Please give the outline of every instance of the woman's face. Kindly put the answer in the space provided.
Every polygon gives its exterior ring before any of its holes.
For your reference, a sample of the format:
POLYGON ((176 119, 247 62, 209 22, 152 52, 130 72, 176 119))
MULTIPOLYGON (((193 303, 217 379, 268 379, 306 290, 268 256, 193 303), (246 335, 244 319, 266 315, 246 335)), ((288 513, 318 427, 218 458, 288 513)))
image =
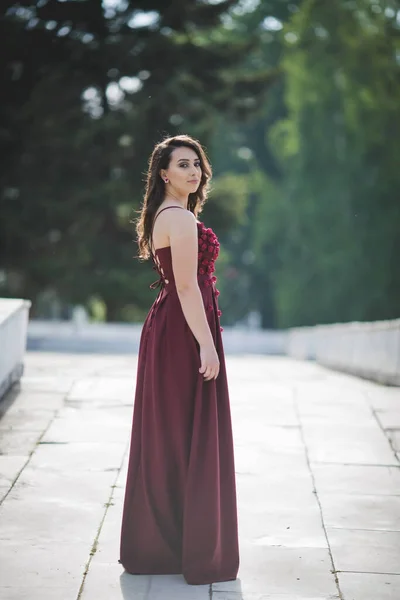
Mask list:
POLYGON ((171 188, 183 194, 189 194, 195 192, 198 188, 200 183, 202 172, 200 160, 195 151, 187 147, 180 147, 173 150, 170 157, 170 163, 168 169, 161 170, 161 175, 163 179, 168 178, 168 183, 171 188))

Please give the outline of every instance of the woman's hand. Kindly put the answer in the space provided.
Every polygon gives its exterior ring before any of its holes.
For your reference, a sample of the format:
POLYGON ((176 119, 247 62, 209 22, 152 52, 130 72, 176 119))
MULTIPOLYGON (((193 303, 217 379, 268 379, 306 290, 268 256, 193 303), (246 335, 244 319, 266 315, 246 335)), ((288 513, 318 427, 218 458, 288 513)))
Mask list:
POLYGON ((213 343, 206 345, 200 346, 200 351, 201 367, 199 368, 199 372, 204 375, 204 380, 209 381, 212 379, 216 379, 219 373, 220 364, 217 352, 213 343))

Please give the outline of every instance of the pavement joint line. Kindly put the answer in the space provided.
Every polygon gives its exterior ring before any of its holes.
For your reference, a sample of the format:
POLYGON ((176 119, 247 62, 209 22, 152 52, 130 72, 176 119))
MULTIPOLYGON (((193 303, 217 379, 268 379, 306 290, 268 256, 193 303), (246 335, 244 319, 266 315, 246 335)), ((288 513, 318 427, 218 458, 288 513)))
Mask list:
POLYGON ((123 467, 126 455, 129 448, 130 442, 129 440, 122 455, 121 462, 112 485, 110 487, 111 491, 109 495, 108 499, 104 504, 105 510, 96 533, 86 565, 83 573, 82 580, 78 593, 76 600, 80 600, 83 592, 87 574, 88 574, 90 567, 91 561, 97 550, 98 543, 101 531, 110 506, 114 504, 112 502, 115 490, 117 486, 116 484, 123 467))
POLYGON ((356 463, 350 462, 350 463, 330 461, 312 460, 314 461, 310 461, 310 465, 311 464, 338 465, 343 466, 370 467, 389 468, 400 468, 400 463, 392 464, 387 464, 365 463, 356 463))
POLYGON ((300 413, 296 399, 297 397, 297 389, 295 384, 292 389, 292 394, 294 410, 300 426, 299 430, 304 449, 308 469, 311 477, 313 488, 313 493, 318 504, 322 526, 325 536, 332 567, 330 571, 334 577, 335 582, 338 593, 339 600, 345 600, 340 588, 339 579, 338 579, 332 552, 323 516, 322 507, 318 494, 314 474, 312 470, 302 422, 300 413))
POLYGON ((378 416, 377 411, 371 402, 371 400, 370 395, 368 390, 365 390, 365 392, 366 400, 372 412, 372 414, 380 429, 383 433, 387 440, 396 460, 400 463, 400 459, 397 453, 397 451, 394 447, 392 441, 388 435, 387 436, 387 431, 382 425, 378 416))
POLYGON ((367 531, 374 532, 395 533, 400 533, 400 529, 384 529, 378 528, 372 529, 368 528, 346 527, 331 526, 327 525, 329 529, 341 530, 350 531, 367 531))
POLYGON ((343 569, 339 570, 341 571, 336 571, 336 573, 357 573, 361 575, 392 575, 395 577, 400 577, 400 573, 396 573, 393 571, 346 571, 343 569))
POLYGON ((12 482, 11 485, 5 494, 0 500, 0 506, 1 506, 13 488, 17 482, 22 472, 30 461, 31 457, 34 452, 36 448, 36 444, 33 450, 32 450, 27 459, 21 468, 12 482))
POLYGON ((365 574, 369 575, 372 574, 383 575, 400 576, 400 573, 392 572, 369 571, 361 571, 343 570, 338 570, 337 573, 348 573, 365 574))
POLYGON ((391 497, 395 497, 395 498, 400 496, 400 493, 395 493, 397 494, 391 493, 370 493, 343 491, 331 491, 330 490, 329 495, 333 496, 338 495, 355 496, 359 496, 366 497, 370 496, 381 499, 391 497))

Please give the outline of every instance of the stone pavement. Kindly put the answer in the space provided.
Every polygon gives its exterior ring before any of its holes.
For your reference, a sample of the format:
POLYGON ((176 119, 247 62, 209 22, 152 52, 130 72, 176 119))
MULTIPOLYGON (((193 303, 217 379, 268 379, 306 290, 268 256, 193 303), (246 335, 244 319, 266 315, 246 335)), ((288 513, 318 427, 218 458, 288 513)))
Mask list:
POLYGON ((0 405, 4 415, 0 421, 0 600, 282 600, 400 600, 400 470, 399 466, 400 432, 400 389, 384 387, 311 364, 279 357, 251 356, 228 356, 227 361, 235 442, 241 555, 239 580, 210 586, 187 586, 181 576, 133 576, 126 573, 118 562, 120 523, 127 465, 136 361, 134 356, 75 355, 27 352, 25 373, 19 389, 14 389, 0 405))

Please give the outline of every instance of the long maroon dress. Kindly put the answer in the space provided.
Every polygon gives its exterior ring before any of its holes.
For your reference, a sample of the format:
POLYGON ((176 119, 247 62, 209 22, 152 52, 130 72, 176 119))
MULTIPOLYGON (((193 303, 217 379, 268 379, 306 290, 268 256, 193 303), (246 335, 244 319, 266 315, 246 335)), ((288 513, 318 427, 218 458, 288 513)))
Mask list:
POLYGON ((215 286, 214 264, 219 252, 219 244, 214 232, 198 221, 198 280, 208 321, 220 361, 220 370, 217 378, 207 382, 199 371, 200 364, 199 345, 186 322, 174 282, 170 246, 156 250, 153 259, 159 274, 160 293, 151 308, 143 326, 139 351, 137 377, 129 461, 122 520, 119 561, 130 574, 182 574, 188 584, 203 584, 236 579, 239 563, 236 495, 232 430, 229 397, 217 299, 219 293, 215 286))

